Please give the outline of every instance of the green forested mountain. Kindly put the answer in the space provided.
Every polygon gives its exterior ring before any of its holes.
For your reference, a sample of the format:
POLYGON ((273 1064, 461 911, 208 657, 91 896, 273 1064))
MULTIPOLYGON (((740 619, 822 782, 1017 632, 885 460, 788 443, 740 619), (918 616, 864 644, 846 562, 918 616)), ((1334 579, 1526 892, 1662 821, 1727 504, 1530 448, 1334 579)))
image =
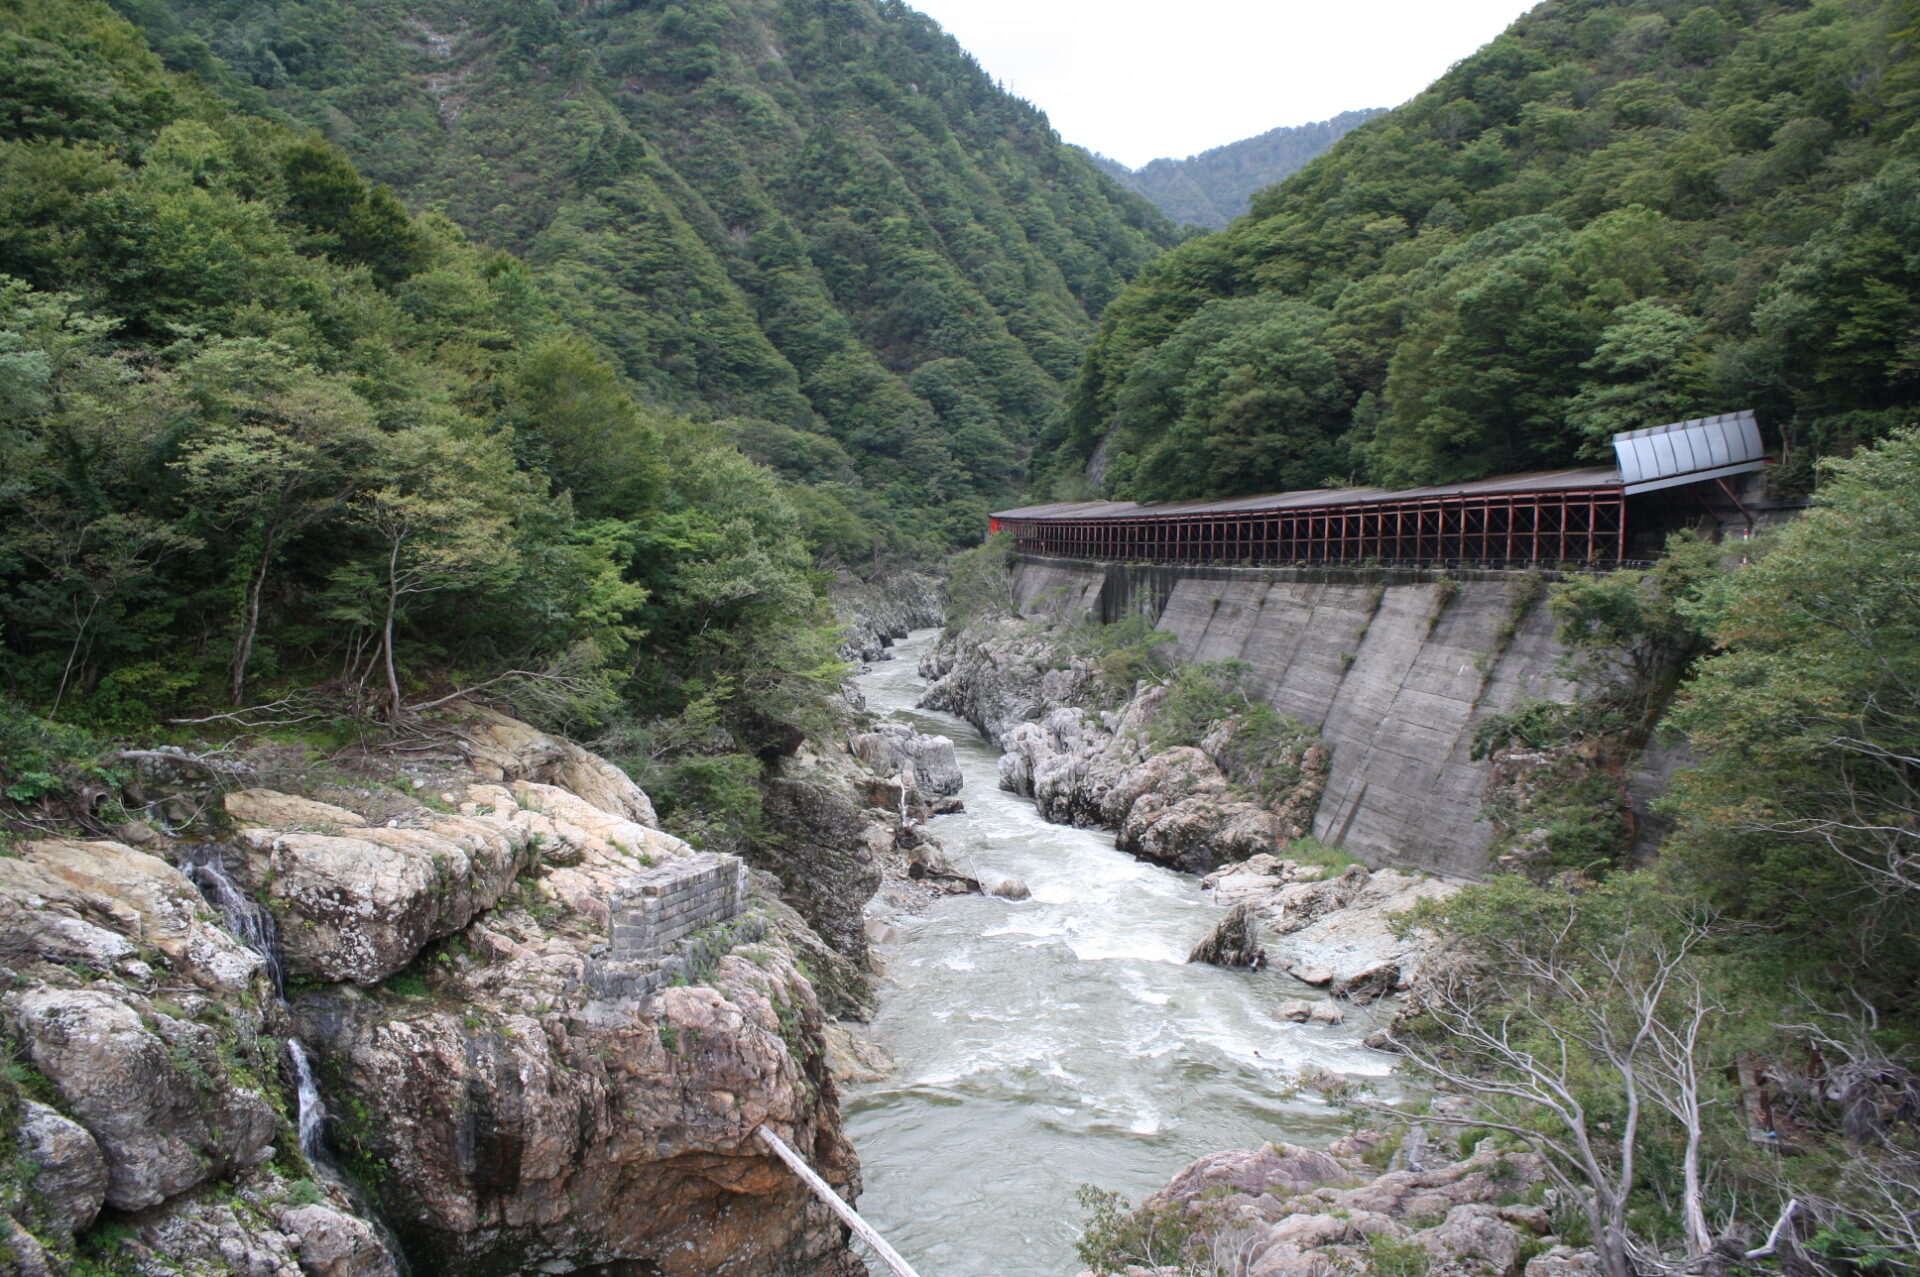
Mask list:
POLYGON ((1446 481, 1601 456, 1610 431, 1752 404, 1794 463, 1874 436, 1914 415, 1920 380, 1920 11, 1911 0, 1728 0, 1551 0, 1403 107, 1358 129, 1292 179, 1258 196, 1248 217, 1164 256, 1108 309, 1053 447, 1055 483, 1072 492, 1100 444, 1107 491, 1143 498, 1258 491, 1360 480, 1396 485, 1446 481))
POLYGON ((813 483, 860 480, 927 541, 977 537, 983 503, 1019 483, 1034 433, 1056 410, 1100 308, 1173 234, 1163 218, 1103 177, 1082 151, 1062 145, 1037 110, 1006 95, 932 22, 896 0, 625 0, 613 4, 542 0, 118 0, 176 67, 198 70, 234 96, 320 130, 416 209, 440 211, 487 243, 521 255, 544 287, 657 403, 726 419, 753 453, 813 483))
POLYGON ((61 761, 98 757, 84 732, 165 732, 164 717, 217 704, 274 704, 263 720, 322 737, 403 722, 448 691, 523 670, 492 688, 549 723, 606 723, 616 751, 643 762, 697 742, 658 791, 682 813, 751 809, 761 748, 820 718, 839 676, 815 558, 838 538, 889 535, 744 457, 724 431, 645 406, 526 265, 503 251, 479 248, 444 216, 413 215, 325 140, 235 110, 193 78, 167 73, 136 30, 99 0, 11 0, 0 7, 0 797, 27 809, 71 799, 83 819, 113 777, 61 761))
POLYGON ((1305 125, 1281 127, 1181 159, 1160 158, 1136 170, 1097 153, 1094 160, 1120 184, 1144 196, 1176 223, 1220 230, 1248 211, 1249 197, 1293 174, 1357 126, 1382 113, 1381 108, 1344 112, 1330 119, 1305 125))

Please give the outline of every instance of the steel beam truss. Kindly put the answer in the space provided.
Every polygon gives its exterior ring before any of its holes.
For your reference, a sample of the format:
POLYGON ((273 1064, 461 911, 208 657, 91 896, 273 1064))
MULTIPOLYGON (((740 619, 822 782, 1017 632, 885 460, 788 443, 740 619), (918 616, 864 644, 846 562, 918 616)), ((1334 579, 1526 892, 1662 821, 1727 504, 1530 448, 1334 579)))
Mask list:
POLYGON ((1322 563, 1370 563, 1425 566, 1527 567, 1602 567, 1622 564, 1626 548, 1626 499, 1618 487, 1490 496, 1447 496, 1301 509, 1083 519, 998 519, 996 528, 1014 533, 1020 552, 1129 562, 1306 565, 1322 563))

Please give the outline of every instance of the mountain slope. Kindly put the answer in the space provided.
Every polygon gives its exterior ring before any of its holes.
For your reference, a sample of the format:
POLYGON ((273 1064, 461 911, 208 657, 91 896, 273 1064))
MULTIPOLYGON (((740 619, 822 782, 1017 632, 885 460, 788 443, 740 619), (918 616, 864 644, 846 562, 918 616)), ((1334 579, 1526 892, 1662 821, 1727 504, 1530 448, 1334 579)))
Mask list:
POLYGON ((1220 230, 1247 211, 1250 196, 1296 172, 1354 128, 1381 113, 1382 108, 1344 112, 1328 120, 1297 126, 1285 126, 1181 159, 1157 158, 1136 171, 1100 154, 1093 157, 1103 170, 1124 186, 1148 199, 1176 223, 1220 230))
MULTIPOLYGON (((683 410, 771 422, 746 431, 763 456, 793 468, 853 468, 897 509, 939 526, 926 507, 1010 490, 1037 426, 1055 411, 1098 311, 1174 235, 1146 203, 1118 189, 1081 153, 1060 143, 1038 111, 1007 96, 931 21, 895 1, 712 0, 632 4, 376 0, 350 5, 121 0, 181 65, 210 62, 231 93, 262 100, 325 133, 416 207, 438 209, 490 243, 516 252, 654 398, 683 410), (828 434, 849 456, 792 439, 793 431, 828 434)), ((956 530, 971 526, 979 500, 953 519, 956 530)))
POLYGON ((1846 0, 1718 6, 1682 0, 1587 0, 1543 4, 1408 104, 1359 128, 1293 178, 1257 197, 1247 218, 1160 258, 1108 311, 1080 378, 1054 460, 1067 491, 1100 445, 1107 489, 1139 497, 1248 492, 1362 479, 1394 485, 1447 481, 1602 456, 1610 431, 1750 405, 1790 443, 1789 479, 1816 453, 1847 448, 1915 415, 1920 389, 1920 71, 1913 0, 1846 0))

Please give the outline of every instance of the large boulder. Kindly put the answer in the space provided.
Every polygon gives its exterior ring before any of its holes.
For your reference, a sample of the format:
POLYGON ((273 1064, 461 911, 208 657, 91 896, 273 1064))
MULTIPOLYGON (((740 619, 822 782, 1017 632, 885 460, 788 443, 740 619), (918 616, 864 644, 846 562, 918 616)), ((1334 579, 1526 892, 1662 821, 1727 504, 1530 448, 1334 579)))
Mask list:
POLYGON ((1148 1204, 1219 1196, 1229 1191, 1242 1194, 1291 1196, 1311 1191, 1323 1185, 1348 1183, 1355 1177, 1353 1171, 1326 1152, 1283 1143, 1252 1150, 1234 1150, 1207 1155, 1190 1164, 1148 1200, 1148 1204))
POLYGON ((1274 857, 1257 856, 1209 875, 1204 884, 1222 903, 1251 904, 1269 931, 1269 947, 1275 964, 1306 983, 1329 988, 1333 996, 1364 1004, 1413 985, 1434 959, 1436 938, 1425 930, 1402 928, 1397 918, 1423 901, 1442 899, 1459 889, 1457 885, 1423 875, 1352 865, 1336 873, 1274 857))
POLYGON ((651 828, 659 823, 650 799, 624 771, 576 744, 480 706, 463 703, 456 707, 464 721, 458 738, 469 767, 479 778, 506 783, 524 781, 560 788, 609 815, 651 828))
MULTIPOLYGON (((1339 1140, 1324 1153, 1289 1146, 1214 1154, 1194 1162, 1135 1212, 1139 1223, 1177 1221, 1191 1235, 1192 1255, 1232 1256, 1233 1271, 1256 1277, 1323 1277, 1324 1273, 1372 1270, 1375 1242, 1384 1239, 1424 1249, 1433 1277, 1503 1277, 1516 1269, 1524 1242, 1540 1237, 1549 1225, 1539 1209, 1495 1204, 1542 1182, 1546 1173, 1537 1154, 1488 1152, 1423 1171, 1377 1171, 1362 1160, 1382 1139, 1376 1132, 1362 1132, 1339 1140)), ((1579 1269, 1571 1263, 1545 1277, 1578 1277, 1579 1269)))
POLYGON ((126 1211, 154 1205, 199 1183, 266 1160, 279 1127, 274 1114, 258 1093, 223 1083, 219 1044, 209 1027, 150 1009, 151 1030, 139 1012, 104 988, 39 988, 10 997, 7 1007, 33 1066, 50 1080, 67 1110, 84 1126, 103 1154, 107 1171, 106 1203, 126 1211))
POLYGON ((1212 930, 1190 953, 1188 961, 1227 967, 1241 967, 1255 969, 1264 964, 1265 954, 1260 945, 1258 916, 1248 904, 1233 906, 1212 930))
POLYGON ((1221 724, 1200 747, 1149 748, 1150 730, 1167 697, 1167 688, 1149 685, 1117 711, 1098 714, 1070 706, 1055 707, 1003 731, 1000 787, 1032 797, 1041 814, 1052 822, 1114 829, 1120 849, 1144 859, 1188 872, 1205 873, 1220 865, 1274 853, 1282 843, 1306 833, 1322 785, 1327 761, 1324 749, 1304 749, 1298 783, 1269 807, 1239 786, 1216 761, 1233 742, 1233 721, 1221 724))
POLYGON ((30 1100, 23 1103, 17 1133, 18 1154, 32 1167, 31 1188, 58 1227, 71 1236, 89 1227, 105 1203, 109 1182, 109 1168, 100 1147, 86 1128, 45 1105, 30 1100))
POLYGON ((300 827, 256 826, 237 813, 250 886, 263 891, 279 920, 289 974, 299 978, 372 984, 405 967, 427 942, 461 929, 478 912, 493 905, 530 861, 534 846, 528 828, 452 815, 421 828, 363 827, 346 832, 302 832, 300 827))
POLYGON ((927 799, 956 795, 964 786, 952 740, 947 737, 922 734, 904 723, 881 723, 872 731, 851 735, 848 740, 849 750, 869 766, 886 775, 901 774, 907 784, 927 799))
POLYGON ((152 975, 149 964, 138 955, 141 945, 155 952, 195 983, 211 991, 236 995, 246 992, 265 968, 264 960, 219 928, 199 891, 175 867, 160 858, 120 843, 51 839, 26 843, 17 857, 0 859, 0 913, 11 903, 19 912, 19 923, 6 922, 4 931, 37 953, 64 955, 98 969, 142 980, 152 975))

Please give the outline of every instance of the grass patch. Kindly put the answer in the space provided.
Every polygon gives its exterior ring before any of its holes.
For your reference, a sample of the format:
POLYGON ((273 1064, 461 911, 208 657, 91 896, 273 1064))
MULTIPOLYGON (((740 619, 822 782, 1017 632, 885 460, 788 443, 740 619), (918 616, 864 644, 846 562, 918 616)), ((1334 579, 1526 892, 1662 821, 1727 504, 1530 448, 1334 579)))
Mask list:
POLYGON ((1343 850, 1326 845, 1316 838, 1310 836, 1297 839, 1290 843, 1282 854, 1282 859, 1290 859, 1305 865, 1319 866, 1335 873, 1363 862, 1343 850))

